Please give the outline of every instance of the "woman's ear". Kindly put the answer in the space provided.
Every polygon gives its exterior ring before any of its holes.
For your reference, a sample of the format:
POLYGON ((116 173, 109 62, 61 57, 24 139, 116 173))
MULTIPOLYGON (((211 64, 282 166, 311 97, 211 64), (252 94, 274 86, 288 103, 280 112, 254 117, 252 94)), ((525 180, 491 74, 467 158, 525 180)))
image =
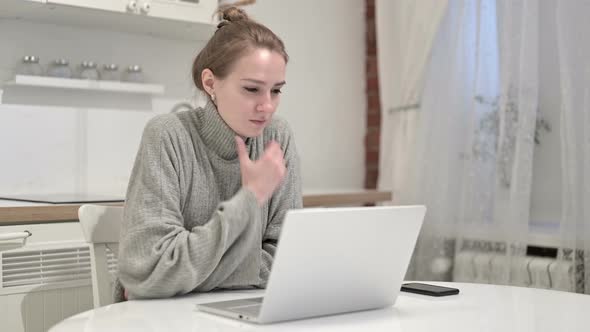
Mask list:
POLYGON ((215 81, 215 77, 213 73, 209 68, 205 68, 202 72, 201 75, 201 79, 203 88, 204 88, 206 93, 210 96, 214 96, 215 95, 214 86, 215 81))

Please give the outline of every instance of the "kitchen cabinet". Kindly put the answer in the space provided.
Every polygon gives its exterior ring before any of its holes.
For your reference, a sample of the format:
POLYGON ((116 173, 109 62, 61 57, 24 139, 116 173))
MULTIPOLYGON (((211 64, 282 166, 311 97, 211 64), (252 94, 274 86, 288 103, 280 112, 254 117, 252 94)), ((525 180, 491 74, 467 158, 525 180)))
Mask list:
POLYGON ((64 5, 90 9, 102 10, 158 18, 191 22, 211 22, 213 14, 217 6, 217 0, 46 0, 46 4, 64 5))
POLYGON ((89 27, 145 34, 174 39, 199 40, 207 40, 215 30, 217 19, 214 15, 218 5, 218 0, 0 0, 0 18, 19 19, 57 24, 89 27))
POLYGON ((211 22, 214 14, 217 8, 217 0, 200 0, 196 1, 186 0, 152 0, 148 1, 139 1, 139 11, 149 16, 166 19, 170 19, 190 22, 194 21, 201 22, 211 22))
POLYGON ((137 1, 123 0, 45 0, 46 3, 50 5, 62 5, 78 7, 92 9, 104 10, 123 13, 126 12, 132 13, 136 10, 137 6, 137 1))

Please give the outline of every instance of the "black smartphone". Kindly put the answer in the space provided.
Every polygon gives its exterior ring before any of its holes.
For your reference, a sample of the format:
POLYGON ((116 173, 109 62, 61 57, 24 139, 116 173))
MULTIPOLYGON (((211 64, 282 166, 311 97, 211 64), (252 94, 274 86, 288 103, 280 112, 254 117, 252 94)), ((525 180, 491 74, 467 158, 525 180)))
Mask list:
POLYGON ((421 283, 406 283, 402 284, 401 291, 415 293, 419 294, 439 297, 442 296, 454 295, 459 294, 459 289, 455 288, 439 286, 421 283))

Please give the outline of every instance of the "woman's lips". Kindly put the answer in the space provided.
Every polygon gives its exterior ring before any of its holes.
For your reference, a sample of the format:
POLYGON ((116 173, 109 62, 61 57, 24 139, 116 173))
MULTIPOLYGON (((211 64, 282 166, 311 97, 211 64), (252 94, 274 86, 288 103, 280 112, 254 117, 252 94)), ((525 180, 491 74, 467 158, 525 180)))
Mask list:
POLYGON ((249 120, 256 125, 260 126, 264 126, 262 125, 266 124, 267 121, 265 120, 249 120))

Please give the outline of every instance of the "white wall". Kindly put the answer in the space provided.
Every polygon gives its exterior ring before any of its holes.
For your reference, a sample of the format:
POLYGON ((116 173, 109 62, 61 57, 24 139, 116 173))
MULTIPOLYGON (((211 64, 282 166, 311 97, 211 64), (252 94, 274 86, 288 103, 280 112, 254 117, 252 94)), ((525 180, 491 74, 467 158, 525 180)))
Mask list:
POLYGON ((304 188, 362 188, 364 181, 364 137, 366 125, 365 82, 365 41, 364 0, 305 0, 293 1, 259 0, 247 10, 254 18, 268 26, 283 39, 290 57, 286 79, 287 83, 279 112, 289 120, 297 136, 297 142, 302 158, 304 188))
MULTIPOLYGON (((198 101, 190 78, 191 61, 203 43, 164 39, 119 32, 0 19, 0 83, 13 78, 15 66, 24 54, 39 55, 43 64, 57 58, 66 57, 74 64, 87 59, 101 63, 116 63, 123 66, 134 63, 142 65, 149 81, 165 84, 166 94, 153 100, 115 94, 77 94, 62 91, 43 97, 46 92, 32 89, 19 92, 24 105, 0 105, 0 194, 50 193, 80 191, 117 195, 123 195, 145 121, 157 114, 168 112, 175 103, 182 100, 198 101), (64 103, 72 107, 55 106, 64 103)), ((364 0, 347 0, 345 5, 336 0, 318 2, 311 0, 292 2, 266 0, 247 8, 253 17, 266 24, 283 38, 291 58, 288 68, 287 83, 279 111, 293 126, 302 160, 304 190, 350 188, 361 188, 364 174, 363 157, 363 141, 365 130, 364 55, 364 0)), ((5 89, 5 100, 10 91, 5 89)))

